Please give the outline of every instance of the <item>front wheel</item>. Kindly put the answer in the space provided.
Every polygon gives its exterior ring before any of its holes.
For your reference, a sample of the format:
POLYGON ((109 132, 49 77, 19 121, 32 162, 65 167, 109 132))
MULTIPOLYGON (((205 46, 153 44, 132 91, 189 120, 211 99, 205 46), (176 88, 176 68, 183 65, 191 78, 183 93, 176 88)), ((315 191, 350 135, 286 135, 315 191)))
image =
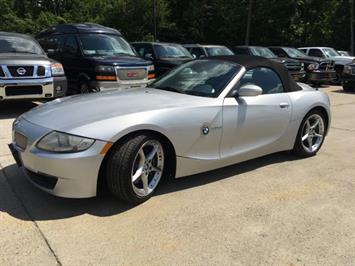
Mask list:
POLYGON ((296 141, 294 147, 293 151, 295 154, 307 157, 315 155, 319 150, 324 142, 326 130, 326 124, 324 116, 321 112, 316 110, 309 112, 303 120, 299 129, 296 141))
POLYGON ((114 148, 107 163, 107 180, 108 188, 114 196, 134 204, 142 203, 151 197, 158 185, 165 171, 165 151, 162 142, 157 138, 148 134, 129 137, 124 143, 114 148))

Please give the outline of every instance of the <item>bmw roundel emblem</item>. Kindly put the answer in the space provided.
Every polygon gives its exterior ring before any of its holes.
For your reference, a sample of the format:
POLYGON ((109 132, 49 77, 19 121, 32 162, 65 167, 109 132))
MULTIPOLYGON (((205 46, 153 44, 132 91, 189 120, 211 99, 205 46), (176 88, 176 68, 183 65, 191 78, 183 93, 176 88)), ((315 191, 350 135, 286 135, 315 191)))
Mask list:
POLYGON ((208 134, 210 130, 208 126, 204 125, 203 127, 202 125, 201 131, 203 135, 207 135, 208 134))

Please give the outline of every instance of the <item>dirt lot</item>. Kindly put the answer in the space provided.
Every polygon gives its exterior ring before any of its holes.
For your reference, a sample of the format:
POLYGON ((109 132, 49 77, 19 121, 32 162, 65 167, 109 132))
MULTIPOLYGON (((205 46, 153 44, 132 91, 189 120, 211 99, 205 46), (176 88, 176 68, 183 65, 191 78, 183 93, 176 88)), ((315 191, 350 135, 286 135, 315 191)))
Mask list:
POLYGON ((317 156, 307 159, 300 159, 286 153, 276 154, 204 174, 163 183, 156 196, 140 206, 132 207, 109 196, 80 200, 60 199, 42 192, 30 185, 16 166, 7 147, 11 137, 11 123, 16 116, 36 105, 31 103, 0 103, 0 265, 41 265, 115 264, 136 265, 209 264, 228 265, 232 264, 325 265, 350 265, 355 263, 355 94, 344 93, 339 87, 321 88, 329 93, 332 104, 333 120, 330 132, 321 151, 317 156))

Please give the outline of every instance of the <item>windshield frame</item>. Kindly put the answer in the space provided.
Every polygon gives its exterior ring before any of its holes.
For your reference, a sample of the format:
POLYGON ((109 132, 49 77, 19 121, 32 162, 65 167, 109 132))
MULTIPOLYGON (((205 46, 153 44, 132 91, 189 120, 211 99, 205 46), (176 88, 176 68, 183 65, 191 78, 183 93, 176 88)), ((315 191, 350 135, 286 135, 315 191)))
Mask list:
POLYGON ((157 59, 166 59, 164 58, 173 59, 184 59, 182 58, 194 59, 190 52, 184 47, 183 46, 179 44, 161 43, 154 43, 153 46, 154 51, 157 59), (170 56, 169 57, 163 56, 159 53, 159 46, 163 46, 162 47, 166 46, 170 46, 177 47, 183 52, 184 52, 185 56, 180 57, 176 57, 170 56))
MULTIPOLYGON (((103 33, 83 33, 81 34, 77 34, 78 43, 82 54, 84 56, 90 57, 105 56, 109 57, 110 56, 128 56, 135 57, 139 56, 137 54, 130 44, 123 36, 119 35, 103 33), (108 37, 112 37, 116 39, 120 39, 124 44, 126 44, 132 53, 118 53, 108 54, 110 53, 104 54, 96 54, 98 53, 93 54, 85 53, 85 51, 82 40, 82 37, 97 37, 102 37, 106 38, 108 37)), ((97 50, 96 50, 94 51, 99 51, 97 50)))
POLYGON ((149 85, 149 88, 153 88, 153 89, 169 91, 181 94, 185 94, 190 96, 194 96, 208 98, 217 98, 227 90, 230 85, 236 78, 239 79, 241 71, 246 68, 239 64, 234 62, 217 59, 210 59, 206 58, 206 59, 193 60, 185 63, 174 68, 167 73, 157 78, 154 82, 149 85), (219 91, 212 95, 205 95, 207 94, 201 95, 197 95, 195 91, 191 93, 192 90, 183 90, 179 91, 175 88, 170 89, 166 87, 162 86, 159 87, 155 85, 165 78, 167 79, 172 77, 176 74, 182 69, 190 65, 203 63, 204 62, 218 62, 230 65, 231 67, 230 72, 234 66, 235 72, 231 76, 219 90, 219 91))
POLYGON ((32 51, 34 52, 28 51, 1 51, 0 49, 0 54, 10 53, 23 54, 42 55, 46 55, 46 54, 41 45, 33 38, 29 36, 14 35, 0 34, 0 40, 8 40, 17 38, 17 39, 22 41, 23 42, 27 42, 32 44, 33 46, 37 51, 32 51))

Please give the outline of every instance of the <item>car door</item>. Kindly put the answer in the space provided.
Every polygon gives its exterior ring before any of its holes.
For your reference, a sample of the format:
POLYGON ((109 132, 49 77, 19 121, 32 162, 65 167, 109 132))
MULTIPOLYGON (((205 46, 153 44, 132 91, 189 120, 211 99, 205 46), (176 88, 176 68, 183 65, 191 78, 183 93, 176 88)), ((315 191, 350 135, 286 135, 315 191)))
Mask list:
POLYGON ((263 92, 260 96, 236 97, 226 97, 223 106, 223 134, 221 144, 221 157, 223 158, 236 156, 253 152, 258 152, 262 153, 266 149, 270 152, 277 151, 278 143, 288 127, 290 119, 292 106, 289 95, 284 91, 284 87, 281 80, 276 72, 269 68, 254 68, 247 71, 241 79, 238 85, 238 88, 244 85, 253 84, 262 88, 263 92))

